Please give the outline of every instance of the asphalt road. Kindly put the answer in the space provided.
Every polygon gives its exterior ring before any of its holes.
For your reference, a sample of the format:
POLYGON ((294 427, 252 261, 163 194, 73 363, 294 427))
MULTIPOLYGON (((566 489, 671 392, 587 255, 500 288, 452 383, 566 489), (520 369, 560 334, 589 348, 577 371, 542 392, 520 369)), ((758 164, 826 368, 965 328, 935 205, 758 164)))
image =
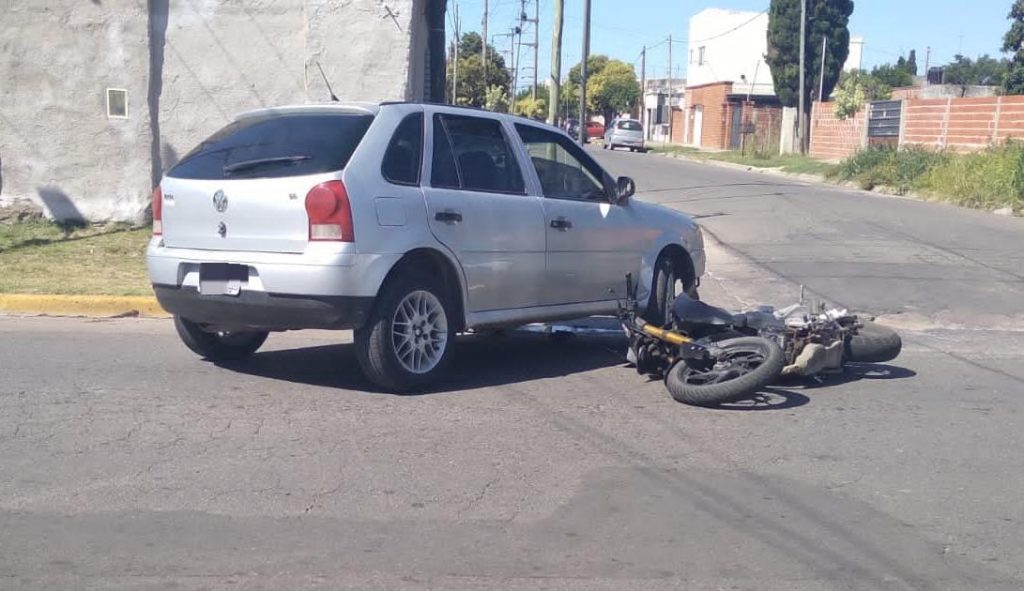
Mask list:
POLYGON ((461 338, 457 376, 443 392, 407 397, 372 393, 359 375, 347 333, 276 334, 252 361, 220 367, 198 360, 179 344, 168 321, 0 318, 0 589, 780 589, 1018 589, 1024 586, 1024 460, 1021 455, 1024 334, 1021 329, 1024 223, 953 208, 864 195, 645 155, 601 154, 614 171, 635 176, 644 196, 695 213, 714 235, 703 297, 728 305, 794 298, 797 285, 907 327, 905 353, 892 364, 864 366, 830 382, 774 388, 761 402, 714 411, 674 404, 660 383, 648 383, 621 364, 622 343, 618 338, 521 336, 461 338))

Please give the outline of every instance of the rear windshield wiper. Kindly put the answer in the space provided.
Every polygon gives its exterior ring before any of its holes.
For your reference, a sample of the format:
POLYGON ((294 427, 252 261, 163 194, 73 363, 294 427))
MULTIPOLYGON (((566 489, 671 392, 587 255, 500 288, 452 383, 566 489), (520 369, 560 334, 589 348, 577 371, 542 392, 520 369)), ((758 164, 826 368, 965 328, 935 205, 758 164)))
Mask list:
POLYGON ((311 159, 313 156, 305 155, 290 156, 266 158, 239 162, 223 166, 223 172, 227 174, 266 165, 286 163, 294 163, 311 159))

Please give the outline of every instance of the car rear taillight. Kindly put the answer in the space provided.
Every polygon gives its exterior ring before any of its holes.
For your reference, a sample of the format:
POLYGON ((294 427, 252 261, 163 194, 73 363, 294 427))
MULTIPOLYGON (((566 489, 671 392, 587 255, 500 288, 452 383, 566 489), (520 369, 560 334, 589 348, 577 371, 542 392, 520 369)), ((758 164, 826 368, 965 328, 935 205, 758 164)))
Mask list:
POLYGON ((161 188, 158 186, 153 190, 152 197, 152 208, 153 230, 153 235, 162 235, 162 211, 163 197, 161 188))
POLYGON ((346 189, 341 180, 322 183, 310 190, 306 197, 305 204, 309 222, 309 241, 331 241, 354 242, 354 233, 350 202, 346 189))

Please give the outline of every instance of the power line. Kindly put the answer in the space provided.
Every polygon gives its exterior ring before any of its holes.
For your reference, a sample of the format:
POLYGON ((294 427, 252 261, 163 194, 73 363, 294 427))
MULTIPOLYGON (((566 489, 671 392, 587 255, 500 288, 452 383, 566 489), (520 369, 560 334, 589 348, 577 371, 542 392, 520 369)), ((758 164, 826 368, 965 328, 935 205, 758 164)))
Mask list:
POLYGON ((689 41, 692 43, 701 43, 722 37, 748 25, 767 13, 769 11, 765 10, 758 13, 748 20, 726 31, 703 39, 693 40, 689 41))

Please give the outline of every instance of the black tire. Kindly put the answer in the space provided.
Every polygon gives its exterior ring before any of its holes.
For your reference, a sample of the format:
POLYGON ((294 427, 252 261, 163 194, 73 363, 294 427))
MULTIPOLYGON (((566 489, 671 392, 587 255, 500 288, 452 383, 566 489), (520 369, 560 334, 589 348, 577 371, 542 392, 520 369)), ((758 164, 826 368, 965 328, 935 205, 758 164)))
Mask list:
POLYGON ((731 379, 717 383, 703 384, 687 382, 693 370, 685 360, 675 364, 666 375, 666 384, 672 397, 677 401, 685 404, 697 406, 715 406, 725 403, 742 399, 758 391, 778 378, 784 366, 784 354, 780 347, 773 341, 759 337, 741 337, 717 341, 716 346, 736 354, 753 353, 764 359, 750 371, 731 379))
POLYGON ((383 288, 379 294, 372 313, 363 327, 355 331, 355 342, 358 361, 366 377, 377 386, 385 390, 401 393, 418 391, 435 382, 444 374, 450 362, 455 338, 455 320, 452 303, 443 285, 438 279, 420 271, 406 271, 400 270, 383 288), (446 328, 445 343, 440 358, 432 368, 422 373, 411 371, 400 361, 394 334, 396 311, 405 298, 415 292, 427 292, 437 299, 444 311, 446 328))
POLYGON ((206 332, 199 325, 175 314, 174 319, 175 329, 183 342, 189 349, 204 358, 214 362, 238 360, 249 357, 259 349, 268 337, 268 332, 264 331, 229 332, 206 332))
POLYGON ((858 329, 856 333, 847 338, 844 349, 846 361, 854 362, 877 363, 893 360, 901 353, 902 341, 898 333, 889 328, 865 320, 862 327, 858 329))
POLYGON ((675 261, 666 254, 662 254, 655 263, 651 294, 644 319, 658 326, 664 326, 671 317, 671 312, 676 295, 675 288, 677 282, 682 281, 685 293, 694 299, 700 299, 695 285, 685 286, 685 278, 681 274, 675 261))

